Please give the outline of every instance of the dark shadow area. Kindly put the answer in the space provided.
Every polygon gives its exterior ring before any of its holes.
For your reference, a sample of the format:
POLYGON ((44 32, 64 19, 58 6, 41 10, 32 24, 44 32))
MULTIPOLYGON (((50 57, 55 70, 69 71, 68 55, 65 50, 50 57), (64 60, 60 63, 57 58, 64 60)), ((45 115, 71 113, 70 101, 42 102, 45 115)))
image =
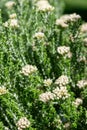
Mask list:
POLYGON ((76 13, 80 15, 84 21, 87 21, 87 9, 83 9, 79 8, 81 9, 77 8, 70 8, 66 7, 64 13, 65 14, 67 14, 76 13))

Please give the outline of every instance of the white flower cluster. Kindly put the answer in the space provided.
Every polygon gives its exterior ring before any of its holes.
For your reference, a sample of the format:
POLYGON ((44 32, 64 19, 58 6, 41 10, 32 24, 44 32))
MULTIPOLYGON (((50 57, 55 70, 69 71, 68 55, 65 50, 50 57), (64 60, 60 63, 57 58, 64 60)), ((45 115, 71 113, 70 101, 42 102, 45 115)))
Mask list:
POLYGON ((54 9, 54 7, 50 5, 48 1, 46 0, 39 0, 36 4, 36 6, 39 11, 48 12, 55 10, 54 9))
POLYGON ((44 33, 42 32, 37 32, 36 34, 35 32, 34 38, 41 39, 45 37, 44 33))
POLYGON ((66 59, 67 58, 71 59, 70 58, 72 57, 72 53, 71 52, 67 52, 69 53, 65 54, 64 58, 66 59))
POLYGON ((21 117, 18 121, 16 125, 17 125, 18 129, 18 130, 22 130, 29 127, 30 125, 30 121, 25 117, 21 117))
POLYGON ((59 85, 60 87, 63 86, 67 85, 69 82, 69 80, 67 76, 65 75, 60 76, 57 80, 56 78, 55 84, 59 85))
MULTIPOLYGON (((43 102, 47 102, 51 100, 58 99, 63 99, 63 100, 69 97, 70 95, 68 92, 68 91, 65 85, 67 85, 69 82, 69 80, 67 76, 63 75, 59 77, 55 82, 55 84, 59 85, 60 86, 56 88, 51 92, 46 92, 39 95, 39 100, 43 102)), ((44 84, 47 86, 51 85, 52 81, 51 79, 46 79, 48 80, 44 80, 44 84)))
POLYGON ((70 128, 70 124, 71 126, 70 122, 68 122, 64 124, 64 126, 65 130, 69 130, 70 128))
POLYGON ((17 17, 16 13, 11 14, 9 15, 10 19, 13 19, 17 17))
POLYGON ((58 53, 62 55, 63 55, 69 52, 70 51, 70 47, 65 46, 61 46, 57 48, 58 53))
POLYGON ((70 47, 64 46, 59 46, 58 48, 57 46, 57 51, 60 55, 64 55, 66 59, 67 58, 71 58, 72 57, 72 53, 70 51, 70 47))
POLYGON ((53 93, 49 92, 44 92, 46 93, 43 93, 39 95, 39 100, 43 102, 44 102, 44 103, 54 99, 54 97, 53 93))
POLYGON ((65 20, 67 22, 72 22, 76 21, 81 18, 81 16, 75 13, 69 15, 65 15, 61 16, 61 19, 65 20))
POLYGON ((6 27, 18 28, 19 27, 18 22, 18 20, 16 19, 10 19, 10 20, 5 22, 4 25, 6 27))
POLYGON ((70 22, 74 22, 81 18, 79 14, 78 16, 76 13, 75 13, 68 15, 64 15, 60 17, 61 18, 56 20, 56 25, 57 25, 63 28, 67 28, 68 26, 69 21, 70 22))
POLYGON ((83 33, 87 33, 87 23, 83 23, 85 24, 82 24, 81 29, 82 34, 83 33))
POLYGON ((79 62, 86 62, 86 57, 85 56, 81 56, 76 60, 79 62))
POLYGON ((6 2, 5 6, 9 9, 10 9, 15 5, 17 4, 13 1, 9 1, 7 2, 6 2))
POLYGON ((83 100, 80 98, 76 98, 76 100, 72 103, 77 107, 83 103, 83 100))
POLYGON ((77 85, 80 89, 85 87, 86 85, 87 87, 87 80, 82 80, 78 81, 77 85))
POLYGON ((8 90, 3 86, 1 86, 0 89, 0 95, 2 95, 8 93, 8 90))
POLYGON ((24 65, 26 66, 22 67, 21 73, 27 76, 30 74, 31 74, 37 71, 37 67, 36 66, 28 65, 24 65))
POLYGON ((52 81, 49 77, 49 79, 45 79, 43 83, 44 83, 44 86, 50 86, 52 83, 52 81))
POLYGON ((64 20, 60 18, 61 19, 57 19, 56 21, 56 25, 60 26, 58 27, 67 28, 68 26, 68 24, 64 22, 64 20))
POLYGON ((87 38, 84 38, 83 42, 84 41, 86 44, 87 42, 87 38))
POLYGON ((85 39, 83 41, 85 46, 87 47, 87 38, 83 38, 85 39))
POLYGON ((11 18, 3 24, 5 25, 3 26, 7 27, 18 28, 19 27, 18 20, 15 18, 17 17, 16 13, 11 14, 9 17, 11 18))
POLYGON ((68 92, 67 88, 63 86, 63 88, 61 85, 60 89, 58 86, 57 88, 53 90, 53 92, 55 96, 53 96, 57 99, 63 99, 63 100, 69 97, 70 95, 68 92))
POLYGON ((16 19, 10 19, 9 26, 15 28, 19 27, 18 22, 18 20, 16 19))

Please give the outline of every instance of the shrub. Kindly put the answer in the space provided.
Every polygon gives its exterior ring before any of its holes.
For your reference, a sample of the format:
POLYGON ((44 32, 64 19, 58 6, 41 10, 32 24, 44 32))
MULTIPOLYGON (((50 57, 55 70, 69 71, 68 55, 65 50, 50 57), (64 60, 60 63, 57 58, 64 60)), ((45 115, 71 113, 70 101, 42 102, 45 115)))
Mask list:
POLYGON ((86 49, 87 45, 87 24, 83 22, 80 16, 76 14, 65 15, 61 16, 63 9, 64 4, 59 0, 59 2, 55 0, 54 1, 50 0, 37 0, 32 1, 30 0, 20 0, 10 1, 5 0, 1 6, 0 25, 0 116, 0 129, 3 130, 24 130, 22 129, 31 130, 79 130, 86 130, 87 126, 87 107, 86 103, 87 93, 87 81, 86 77, 87 65, 86 49))

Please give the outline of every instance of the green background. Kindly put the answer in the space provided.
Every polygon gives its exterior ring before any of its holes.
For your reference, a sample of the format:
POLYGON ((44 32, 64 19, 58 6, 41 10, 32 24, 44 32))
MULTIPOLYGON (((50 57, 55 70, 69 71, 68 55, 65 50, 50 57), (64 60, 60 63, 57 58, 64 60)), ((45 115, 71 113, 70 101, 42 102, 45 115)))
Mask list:
POLYGON ((64 0, 65 4, 65 12, 63 13, 74 13, 75 12, 81 15, 84 20, 87 21, 87 0, 64 0))

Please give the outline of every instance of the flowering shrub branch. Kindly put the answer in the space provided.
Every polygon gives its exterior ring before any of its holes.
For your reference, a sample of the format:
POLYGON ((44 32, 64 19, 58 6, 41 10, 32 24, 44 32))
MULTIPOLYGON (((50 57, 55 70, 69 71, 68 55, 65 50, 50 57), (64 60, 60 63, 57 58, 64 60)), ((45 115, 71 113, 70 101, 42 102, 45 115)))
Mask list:
POLYGON ((42 130, 80 130, 87 130, 87 50, 87 23, 84 23, 79 15, 75 13, 67 15, 61 15, 63 8, 63 2, 54 0, 32 0, 34 1, 26 0, 18 0, 10 1, 6 0, 0 12, 0 130, 42 130))

